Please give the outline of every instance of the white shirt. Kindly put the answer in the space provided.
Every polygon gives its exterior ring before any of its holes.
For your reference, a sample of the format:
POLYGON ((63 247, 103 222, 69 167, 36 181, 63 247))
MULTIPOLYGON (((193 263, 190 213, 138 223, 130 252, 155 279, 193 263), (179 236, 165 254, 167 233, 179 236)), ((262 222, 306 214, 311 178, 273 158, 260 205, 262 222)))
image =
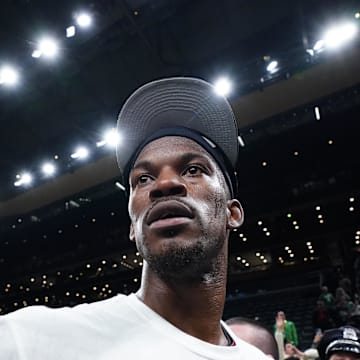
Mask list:
POLYGON ((237 338, 223 322, 222 324, 235 341, 237 346, 219 346, 210 344, 181 331, 152 310, 133 294, 128 296, 118 295, 110 299, 88 304, 82 304, 72 308, 51 309, 44 306, 34 306, 16 311, 4 316, 0 316, 0 360, 88 360, 157 359, 194 360, 198 359, 217 360, 263 360, 268 359, 261 351, 237 338))

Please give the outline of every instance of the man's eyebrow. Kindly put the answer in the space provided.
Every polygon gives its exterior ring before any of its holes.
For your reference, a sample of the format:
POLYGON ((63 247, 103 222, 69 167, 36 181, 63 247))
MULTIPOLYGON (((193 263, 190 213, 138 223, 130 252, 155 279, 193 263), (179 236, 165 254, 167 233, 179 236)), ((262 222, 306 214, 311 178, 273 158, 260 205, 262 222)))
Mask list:
MULTIPOLYGON (((183 163, 187 163, 197 158, 205 160, 209 163, 209 157, 204 154, 200 152, 187 152, 183 154, 178 158, 178 161, 183 163)), ((153 166, 152 162, 148 160, 144 160, 139 162, 134 165, 131 171, 137 170, 138 169, 142 169, 151 170, 153 166)))
POLYGON ((185 163, 187 163, 197 158, 200 159, 204 160, 209 161, 209 157, 204 154, 201 152, 185 152, 180 158, 181 161, 185 163))
POLYGON ((141 161, 137 163, 132 167, 131 171, 133 171, 140 168, 143 169, 151 169, 152 165, 153 164, 149 161, 146 160, 142 161, 141 161))

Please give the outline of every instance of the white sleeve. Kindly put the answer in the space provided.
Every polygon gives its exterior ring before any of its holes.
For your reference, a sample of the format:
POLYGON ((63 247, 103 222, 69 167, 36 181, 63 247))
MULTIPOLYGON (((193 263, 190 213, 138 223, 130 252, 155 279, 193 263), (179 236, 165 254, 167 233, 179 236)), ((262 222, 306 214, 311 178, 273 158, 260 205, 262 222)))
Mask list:
POLYGON ((11 326, 8 322, 5 316, 0 316, 0 356, 2 360, 19 360, 18 351, 14 335, 12 331, 11 326))

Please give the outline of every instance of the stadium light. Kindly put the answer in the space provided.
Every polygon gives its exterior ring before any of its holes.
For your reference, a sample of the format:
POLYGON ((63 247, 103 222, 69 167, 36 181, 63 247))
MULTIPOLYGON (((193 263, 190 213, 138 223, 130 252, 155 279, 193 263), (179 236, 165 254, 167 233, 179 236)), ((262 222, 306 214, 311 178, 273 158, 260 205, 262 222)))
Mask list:
POLYGON ((32 57, 36 58, 40 58, 42 56, 50 58, 52 58, 56 56, 58 52, 58 44, 53 39, 49 38, 43 38, 38 44, 38 48, 33 51, 32 56, 32 57))
POLYGON ((54 174, 56 170, 55 166, 51 163, 44 163, 42 167, 42 172, 43 170, 44 175, 49 176, 55 175, 54 174))
POLYGON ((84 147, 78 147, 74 153, 72 155, 71 153, 71 158, 76 159, 84 159, 88 157, 89 153, 88 149, 84 147))
POLYGON ((320 52, 324 50, 325 45, 325 41, 322 39, 321 39, 317 41, 313 47, 313 50, 317 52, 320 52))
POLYGON ((357 32, 357 27, 354 23, 348 22, 350 23, 344 23, 333 27, 328 30, 325 34, 324 39, 326 47, 331 48, 337 48, 341 46, 349 41, 354 38, 357 32))
POLYGON ((232 86, 231 82, 226 78, 224 77, 220 78, 214 83, 216 93, 221 96, 225 96, 229 94, 231 92, 232 86))
POLYGON ((267 71, 272 74, 278 71, 279 70, 278 65, 278 61, 274 60, 275 61, 271 61, 266 68, 267 71))
POLYGON ((90 15, 86 13, 80 13, 76 18, 77 24, 81 27, 86 28, 90 26, 92 22, 92 19, 90 15))
POLYGON ((98 147, 101 147, 105 145, 107 145, 110 147, 115 148, 121 139, 119 134, 116 130, 114 127, 113 129, 106 131, 102 140, 96 143, 97 148, 98 147))
POLYGON ((24 174, 21 174, 16 182, 14 182, 14 186, 18 187, 24 185, 28 185, 32 182, 32 178, 31 174, 27 173, 22 173, 24 174))
POLYGON ((69 38, 75 36, 76 32, 76 30, 75 26, 72 25, 72 26, 67 27, 66 30, 66 37, 69 38))
POLYGON ((0 84, 9 85, 15 85, 18 81, 18 74, 16 70, 9 66, 3 66, 0 70, 0 84))

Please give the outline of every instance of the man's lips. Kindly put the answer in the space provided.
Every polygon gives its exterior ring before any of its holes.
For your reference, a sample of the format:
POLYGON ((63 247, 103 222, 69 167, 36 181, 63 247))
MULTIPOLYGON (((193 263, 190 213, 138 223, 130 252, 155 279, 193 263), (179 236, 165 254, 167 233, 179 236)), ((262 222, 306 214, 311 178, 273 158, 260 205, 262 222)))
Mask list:
POLYGON ((170 200, 157 203, 149 212, 147 216, 146 223, 153 228, 175 226, 183 224, 189 222, 194 216, 192 210, 186 205, 176 200, 170 200))

